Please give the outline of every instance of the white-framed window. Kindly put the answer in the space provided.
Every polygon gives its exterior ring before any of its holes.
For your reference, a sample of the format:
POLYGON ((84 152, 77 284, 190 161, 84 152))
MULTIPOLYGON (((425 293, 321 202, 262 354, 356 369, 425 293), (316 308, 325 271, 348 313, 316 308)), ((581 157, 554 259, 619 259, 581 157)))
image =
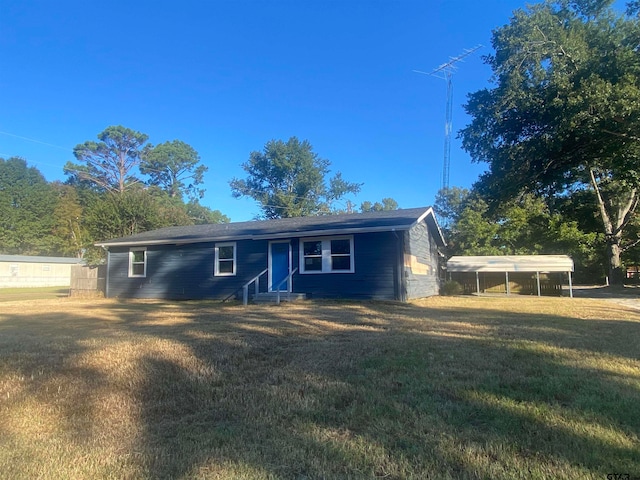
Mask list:
POLYGON ((147 257, 147 252, 146 247, 138 247, 134 248, 130 248, 129 253, 129 277, 146 277, 147 257))
POLYGON ((215 251, 214 274, 216 276, 232 276, 236 275, 237 264, 236 261, 236 242, 229 242, 227 243, 219 243, 215 245, 215 251))
POLYGON ((304 238, 300 239, 299 257, 300 273, 304 274, 325 273, 354 273, 354 247, 353 236, 342 236, 336 237, 304 238))

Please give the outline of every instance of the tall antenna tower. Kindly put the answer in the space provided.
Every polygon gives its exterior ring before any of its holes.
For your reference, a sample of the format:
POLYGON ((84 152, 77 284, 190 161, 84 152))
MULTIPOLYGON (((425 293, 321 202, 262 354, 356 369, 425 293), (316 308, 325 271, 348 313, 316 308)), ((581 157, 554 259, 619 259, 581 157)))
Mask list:
POLYGON ((451 145, 452 123, 453 89, 452 77, 457 68, 456 64, 482 47, 482 45, 478 45, 470 49, 465 49, 463 53, 455 57, 450 57, 449 61, 439 66, 430 72, 426 72, 415 70, 413 72, 437 77, 446 81, 447 87, 447 93, 445 119, 444 161, 443 163, 442 188, 444 190, 449 188, 450 157, 451 145))

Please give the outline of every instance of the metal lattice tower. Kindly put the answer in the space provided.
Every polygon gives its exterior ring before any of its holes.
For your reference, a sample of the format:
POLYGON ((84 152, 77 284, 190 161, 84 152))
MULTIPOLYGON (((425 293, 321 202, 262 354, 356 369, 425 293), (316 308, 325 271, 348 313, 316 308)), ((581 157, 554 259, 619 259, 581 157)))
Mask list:
POLYGON ((442 190, 448 189, 449 185, 450 159, 451 144, 452 124, 453 88, 452 76, 457 68, 456 64, 483 46, 478 45, 470 49, 465 49, 463 53, 455 57, 451 57, 449 61, 439 66, 430 72, 426 72, 414 70, 414 72, 437 77, 445 80, 447 85, 445 120, 444 160, 443 164, 442 183, 442 190))

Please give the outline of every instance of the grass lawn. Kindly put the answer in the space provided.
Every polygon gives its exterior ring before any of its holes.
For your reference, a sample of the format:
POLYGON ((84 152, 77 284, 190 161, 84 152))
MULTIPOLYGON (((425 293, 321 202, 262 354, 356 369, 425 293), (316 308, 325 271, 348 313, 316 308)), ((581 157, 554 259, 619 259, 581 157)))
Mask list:
POLYGON ((22 288, 0 288, 0 302, 24 300, 34 300, 49 299, 67 297, 69 294, 69 287, 38 287, 32 288, 28 287, 22 288))
POLYGON ((308 302, 277 306, 265 305, 245 307, 213 303, 66 299, 0 303, 0 478, 325 478, 542 479, 583 478, 604 479, 613 472, 640 478, 640 312, 600 300, 524 297, 503 298, 439 297, 405 305, 390 303, 308 302))

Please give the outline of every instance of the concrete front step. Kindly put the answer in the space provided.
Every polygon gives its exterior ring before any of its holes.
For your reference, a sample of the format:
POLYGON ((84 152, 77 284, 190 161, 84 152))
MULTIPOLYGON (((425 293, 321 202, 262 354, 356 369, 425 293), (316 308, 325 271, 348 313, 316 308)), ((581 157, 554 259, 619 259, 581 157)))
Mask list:
MULTIPOLYGON (((252 295, 252 299, 254 303, 277 303, 277 292, 263 292, 256 294, 252 295)), ((306 299, 306 294, 302 293, 296 293, 280 292, 280 301, 293 301, 297 300, 306 299)))

